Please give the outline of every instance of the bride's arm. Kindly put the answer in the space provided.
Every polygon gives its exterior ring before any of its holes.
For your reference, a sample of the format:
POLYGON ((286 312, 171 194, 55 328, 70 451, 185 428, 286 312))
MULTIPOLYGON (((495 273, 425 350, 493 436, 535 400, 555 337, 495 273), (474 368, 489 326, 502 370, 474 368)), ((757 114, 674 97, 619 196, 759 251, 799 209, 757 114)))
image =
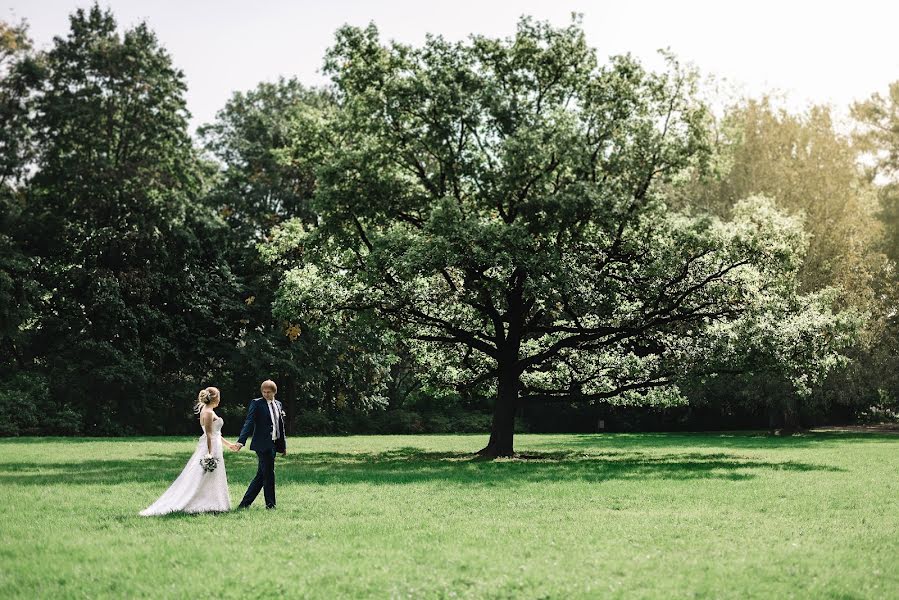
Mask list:
POLYGON ((212 455, 212 445, 213 427, 212 425, 214 420, 211 412, 205 412, 201 417, 201 423, 203 427, 206 434, 207 446, 207 452, 212 455))
POLYGON ((234 450, 235 446, 236 445, 229 442, 222 437, 221 440, 223 444, 224 445, 230 450, 234 450))

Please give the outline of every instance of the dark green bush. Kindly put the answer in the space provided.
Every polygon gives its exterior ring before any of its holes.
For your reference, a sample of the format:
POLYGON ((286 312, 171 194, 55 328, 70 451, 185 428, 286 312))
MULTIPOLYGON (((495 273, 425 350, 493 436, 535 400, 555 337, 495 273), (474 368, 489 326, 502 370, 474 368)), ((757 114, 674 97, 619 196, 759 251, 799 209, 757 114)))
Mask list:
POLYGON ((49 386, 46 377, 36 373, 19 372, 9 375, 0 381, 0 436, 36 435, 43 434, 69 435, 80 433, 82 428, 81 416, 67 407, 55 405, 49 393, 49 386))

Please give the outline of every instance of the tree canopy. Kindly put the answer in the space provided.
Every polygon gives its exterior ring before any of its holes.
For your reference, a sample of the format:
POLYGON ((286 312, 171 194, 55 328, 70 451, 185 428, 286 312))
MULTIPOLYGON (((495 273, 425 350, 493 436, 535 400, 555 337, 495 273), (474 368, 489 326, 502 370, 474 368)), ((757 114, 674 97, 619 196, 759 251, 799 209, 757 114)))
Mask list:
MULTIPOLYGON (((873 373, 893 371, 896 236, 894 90, 854 106, 859 128, 853 138, 838 133, 826 106, 791 114, 767 98, 741 100, 716 120, 702 102, 699 76, 668 53, 663 71, 650 72, 628 55, 599 60, 576 18, 564 28, 524 18, 509 39, 474 36, 456 43, 431 35, 419 46, 382 41, 376 28, 341 27, 324 61, 330 84, 315 89, 287 77, 235 93, 195 140, 188 134, 184 78, 146 23, 121 29, 110 11, 95 6, 72 13, 68 30, 44 50, 33 49, 24 24, 0 24, 0 433, 149 433, 185 431, 194 388, 216 383, 229 399, 253 392, 261 379, 276 378, 293 424, 311 431, 368 431, 385 405, 397 420, 378 431, 418 431, 422 422, 406 406, 493 409, 488 456, 512 455, 516 414, 538 419, 556 409, 596 416, 598 402, 621 414, 673 414, 710 395, 793 414, 842 395, 862 406, 882 405, 898 386, 873 373), (43 416, 20 406, 21 395, 43 399, 43 416)), ((483 430, 484 412, 467 421, 451 419, 465 431, 483 430)))
POLYGON ((667 73, 649 73, 630 57, 616 57, 601 65, 576 22, 562 30, 523 18, 514 37, 503 41, 474 36, 469 43, 451 43, 433 36, 420 48, 380 42, 376 28, 342 28, 326 60, 326 70, 333 78, 337 108, 326 126, 330 146, 318 174, 315 202, 318 226, 284 226, 275 253, 297 252, 301 261, 285 278, 277 311, 343 320, 347 312, 372 314, 415 344, 417 355, 434 376, 454 385, 483 385, 495 391, 493 430, 485 455, 511 455, 514 414, 521 402, 596 401, 659 403, 677 401, 676 377, 702 353, 712 324, 734 320, 750 307, 779 297, 801 264, 802 228, 762 200, 750 201, 729 220, 673 212, 664 205, 667 186, 689 168, 703 165, 708 155, 706 109, 694 97, 696 78, 670 58, 667 73))
POLYGON ((34 109, 29 122, 35 145, 34 172, 28 183, 25 213, 28 224, 26 249, 37 261, 33 274, 43 290, 39 317, 28 327, 34 353, 52 374, 51 392, 60 404, 72 404, 84 415, 84 430, 108 434, 129 426, 142 412, 171 410, 167 394, 188 392, 188 378, 206 372, 221 355, 221 339, 228 339, 221 318, 237 300, 229 292, 233 279, 215 244, 217 221, 195 201, 203 191, 202 174, 187 127, 183 75, 144 23, 119 34, 113 15, 95 6, 72 14, 69 35, 55 38, 53 46, 42 59, 41 75, 33 89, 34 109))

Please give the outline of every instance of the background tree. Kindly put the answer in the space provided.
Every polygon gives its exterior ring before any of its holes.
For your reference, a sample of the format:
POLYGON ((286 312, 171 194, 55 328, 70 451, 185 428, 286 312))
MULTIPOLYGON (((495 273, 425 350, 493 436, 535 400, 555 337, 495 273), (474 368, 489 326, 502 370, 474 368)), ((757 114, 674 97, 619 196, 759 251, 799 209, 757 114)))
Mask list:
MULTIPOLYGON (((782 293, 752 307, 737 319, 713 325, 711 335, 717 342, 708 345, 709 350, 701 364, 701 370, 715 379, 723 378, 728 389, 724 392, 719 385, 708 386, 708 376, 702 375, 701 392, 722 393, 749 406, 761 403, 769 410, 769 419, 779 412, 782 417, 783 433, 795 433, 800 427, 802 409, 828 375, 846 367, 849 360, 846 352, 856 343, 865 323, 864 316, 856 310, 839 310, 835 308, 839 292, 833 287, 809 294, 782 293)), ((784 279, 783 285, 796 287, 799 281, 784 279)), ((772 428, 779 423, 768 423, 772 428)))
MULTIPOLYGON (((822 292, 829 296, 835 309, 850 308, 857 314, 868 314, 863 330, 845 350, 854 360, 829 369, 827 378, 814 378, 818 386, 795 388, 779 375, 782 355, 768 355, 767 368, 762 365, 759 345, 745 355, 754 357, 756 367, 739 375, 724 376, 720 388, 694 387, 694 398, 702 397, 714 403, 728 403, 727 395, 737 398, 745 405, 755 404, 769 411, 769 425, 798 429, 800 399, 807 419, 838 406, 861 408, 874 401, 881 378, 873 374, 886 357, 878 346, 882 339, 892 267, 883 251, 883 228, 879 219, 876 192, 863 177, 858 164, 858 151, 848 136, 837 133, 828 107, 815 106, 798 115, 777 107, 774 99, 767 97, 745 100, 730 107, 717 125, 713 169, 673 190, 680 206, 727 216, 739 200, 753 194, 763 194, 775 199, 779 207, 802 218, 811 239, 799 274, 802 293, 822 292)), ((783 314, 783 333, 796 330, 791 324, 803 323, 813 331, 815 320, 783 314)))
POLYGON ((679 190, 683 205, 697 207, 725 217, 739 200, 759 193, 771 198, 791 214, 801 215, 811 238, 800 276, 803 290, 814 291, 829 286, 839 287, 842 303, 866 308, 874 295, 872 280, 882 275, 888 264, 879 248, 883 230, 877 219, 877 202, 874 191, 860 176, 857 159, 858 153, 848 137, 836 132, 828 107, 814 106, 803 114, 793 114, 776 106, 770 97, 758 99, 747 99, 728 109, 716 128, 715 165, 710 177, 698 179, 696 185, 686 185, 679 190))
POLYGON ((108 434, 139 428, 145 431, 168 431, 184 422, 195 390, 219 370, 233 340, 228 315, 239 309, 242 300, 233 292, 234 282, 219 249, 220 223, 194 200, 202 193, 202 173, 187 130, 183 76, 144 23, 119 34, 112 14, 95 6, 71 15, 69 35, 56 38, 44 59, 44 74, 36 93, 32 123, 38 148, 25 211, 29 227, 26 250, 39 261, 35 277, 45 290, 31 341, 35 355, 50 377, 50 395, 82 416, 84 432, 108 434))
POLYGON ((234 238, 255 254, 255 245, 266 239, 272 227, 290 218, 297 218, 307 224, 315 224, 316 218, 310 203, 315 186, 315 171, 322 163, 323 124, 333 106, 333 100, 327 90, 307 88, 296 80, 283 78, 271 83, 263 82, 250 92, 236 92, 217 115, 216 121, 199 129, 199 135, 205 147, 224 168, 217 186, 210 194, 209 199, 234 232, 234 238))
POLYGON ((29 92, 39 67, 36 63, 31 41, 27 34, 27 26, 23 23, 12 25, 4 21, 0 21, 0 114, 2 126, 2 138, 0 138, 0 186, 7 190, 16 187, 22 180, 27 163, 33 152, 33 146, 28 127, 29 92))
POLYGON ((281 271, 263 262, 256 245, 270 239, 271 228, 291 218, 310 227, 318 222, 311 202, 316 184, 316 171, 323 166, 325 141, 324 124, 335 106, 328 90, 308 89, 292 78, 271 83, 263 83, 248 92, 236 92, 217 116, 216 121, 199 129, 202 141, 219 165, 219 173, 204 202, 219 214, 229 228, 226 247, 229 261, 243 291, 245 306, 237 345, 229 361, 233 370, 229 387, 236 391, 256 388, 263 373, 279 382, 279 396, 285 402, 290 426, 302 411, 324 411, 333 416, 336 410, 362 410, 383 404, 392 359, 367 328, 358 323, 329 330, 298 318, 278 319, 272 316, 272 304, 281 271), (374 354, 363 349, 377 349, 374 354))
MULTIPOLYGON (((33 316, 40 292, 33 275, 34 261, 23 249, 25 225, 22 219, 25 181, 29 162, 33 156, 34 146, 28 119, 33 97, 31 91, 40 69, 24 23, 14 25, 0 20, 0 424, 0 434, 13 434, 29 430, 38 425, 37 410, 22 409, 19 399, 24 395, 36 398, 46 398, 46 380, 34 368, 28 348, 28 325, 33 316)), ((51 403, 47 408, 52 418, 53 409, 51 403)))
POLYGON ((325 64, 332 77, 338 108, 329 126, 330 152, 318 176, 315 198, 319 227, 292 226, 275 255, 299 253, 301 264, 286 274, 276 312, 339 321, 348 313, 373 314, 413 343, 417 358, 437 380, 459 386, 485 385, 496 393, 491 437, 483 455, 511 455, 515 409, 523 402, 586 401, 663 404, 680 398, 672 384, 696 355, 710 324, 737 317, 745 308, 785 289, 777 283, 795 273, 801 229, 772 210, 742 211, 731 221, 672 213, 662 204, 665 183, 704 159, 706 112, 693 98, 694 78, 673 65, 668 73, 650 74, 626 56, 600 66, 577 23, 560 30, 524 18, 512 40, 475 39, 458 45, 431 36, 422 48, 380 44, 376 29, 342 28, 325 64))
POLYGON ((876 184, 880 202, 881 211, 880 215, 886 228, 886 250, 891 259, 895 261, 899 260, 899 81, 890 84, 887 96, 875 93, 868 100, 854 104, 852 114, 859 126, 855 133, 855 140, 859 150, 867 155, 867 167, 866 174, 869 181, 876 184))
POLYGON ((29 99, 29 85, 36 67, 31 54, 31 45, 24 23, 16 27, 0 20, 0 341, 0 356, 22 368, 23 364, 22 351, 18 344, 19 328, 29 315, 33 291, 29 289, 31 276, 29 259, 22 251, 20 244, 21 183, 32 151, 31 139, 27 121, 29 99))
MULTIPOLYGON (((187 134, 183 76, 144 24, 120 33, 110 12, 95 7, 72 14, 71 29, 46 52, 32 51, 24 25, 0 24, 0 421, 11 425, 0 433, 99 433, 187 431, 190 400, 197 386, 214 380, 231 399, 254 393, 261 377, 276 377, 291 414, 310 432, 483 430, 450 411, 493 401, 493 427, 487 455, 510 454, 516 409, 539 419, 554 407, 580 405, 637 423, 653 409, 703 399, 747 410, 766 405, 788 420, 791 411, 846 415, 899 396, 896 370, 895 271, 883 255, 898 256, 890 190, 895 190, 895 90, 854 107, 860 126, 854 144, 836 132, 826 108, 791 115, 768 100, 740 102, 715 124, 695 97, 697 79, 669 57, 669 71, 654 75, 626 56, 599 64, 577 23, 561 30, 525 19, 512 39, 450 43, 432 36, 422 48, 380 43, 376 29, 343 28, 325 62, 334 87, 311 90, 287 78, 235 95, 200 135, 208 155, 202 158, 187 134), (41 420, 18 407, 22 394, 41 401, 41 420), (860 150, 870 154, 865 174, 855 164, 860 150), (362 414, 385 404, 396 411, 362 414), (436 411, 424 419, 407 409, 436 411)), ((235 421, 242 407, 235 403, 224 411, 235 421)))
POLYGON ((899 80, 890 84, 886 97, 876 92, 867 100, 854 104, 852 108, 853 117, 862 125, 856 136, 861 145, 862 149, 871 153, 874 160, 872 167, 876 170, 874 175, 880 175, 887 179, 895 180, 899 175, 899 80))
POLYGON ((894 308, 899 300, 899 281, 895 265, 899 258, 899 81, 890 84, 886 95, 876 93, 866 100, 853 105, 852 113, 857 125, 854 137, 858 150, 863 153, 862 159, 866 177, 876 190, 879 203, 879 218, 884 228, 883 250, 893 262, 893 267, 881 287, 881 307, 878 322, 879 326, 870 356, 870 368, 853 376, 850 381, 852 388, 868 391, 869 403, 899 414, 899 322, 894 308), (872 398, 871 387, 877 395, 872 398))

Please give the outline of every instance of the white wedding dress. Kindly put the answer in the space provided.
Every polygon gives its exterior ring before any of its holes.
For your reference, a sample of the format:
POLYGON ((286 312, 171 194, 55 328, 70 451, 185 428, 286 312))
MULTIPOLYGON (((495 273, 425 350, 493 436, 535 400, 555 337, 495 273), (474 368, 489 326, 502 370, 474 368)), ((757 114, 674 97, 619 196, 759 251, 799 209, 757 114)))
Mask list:
POLYGON ((221 430, 224 421, 216 415, 212 427, 212 455, 217 459, 218 465, 214 471, 205 473, 199 461, 208 453, 206 432, 200 437, 195 451, 178 477, 159 499, 146 509, 140 512, 140 516, 154 516, 177 512, 193 513, 229 511, 231 507, 222 449, 221 430))

